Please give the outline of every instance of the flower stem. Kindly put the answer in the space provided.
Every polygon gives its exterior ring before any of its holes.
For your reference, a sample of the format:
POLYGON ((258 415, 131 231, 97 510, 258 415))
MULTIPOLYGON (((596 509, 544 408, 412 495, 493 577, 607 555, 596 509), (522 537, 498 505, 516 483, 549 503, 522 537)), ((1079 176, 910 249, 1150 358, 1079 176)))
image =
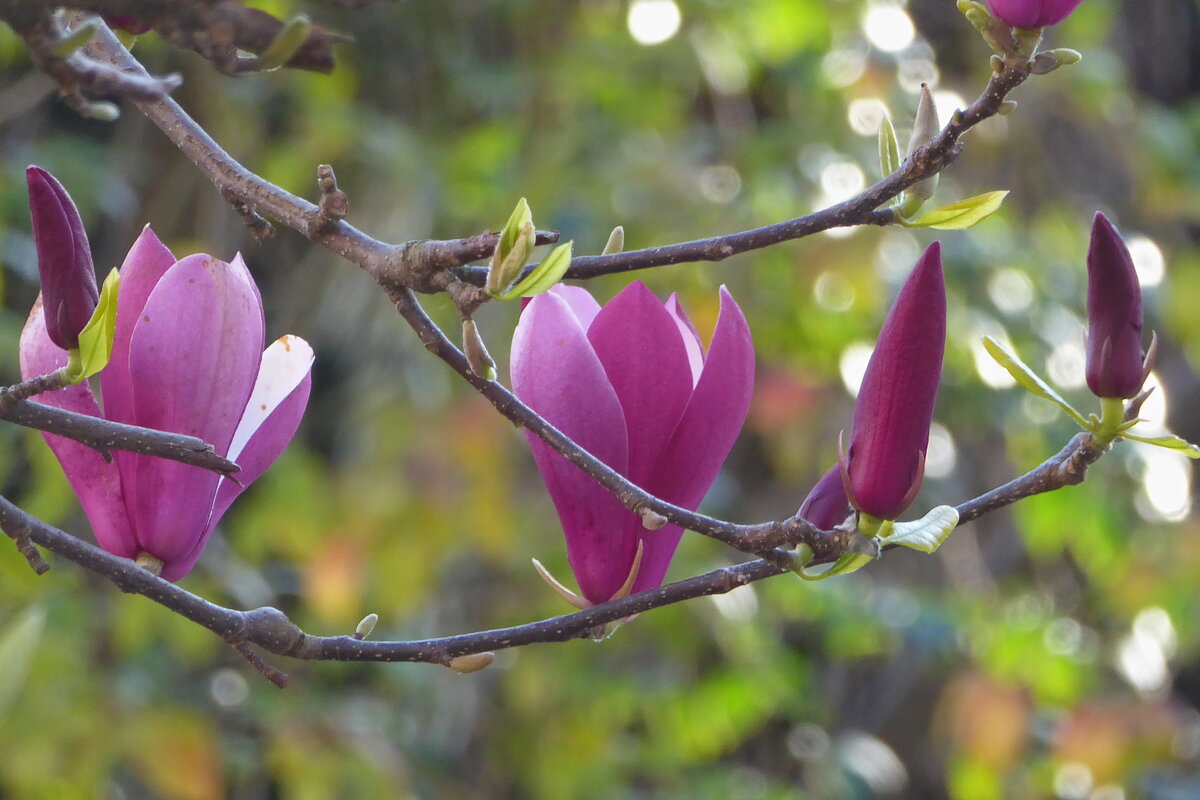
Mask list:
POLYGON ((1125 400, 1121 398, 1101 398, 1101 416, 1099 424, 1093 433, 1096 443, 1103 447, 1107 447, 1118 436, 1125 421, 1125 400))

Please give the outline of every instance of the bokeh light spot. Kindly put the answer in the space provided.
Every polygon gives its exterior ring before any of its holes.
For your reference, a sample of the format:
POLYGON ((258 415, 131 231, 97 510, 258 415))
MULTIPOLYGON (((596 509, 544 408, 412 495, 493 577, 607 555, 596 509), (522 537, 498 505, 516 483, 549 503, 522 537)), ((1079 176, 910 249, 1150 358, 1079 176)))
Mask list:
POLYGON ((628 30, 635 41, 643 45, 650 46, 663 43, 674 37, 680 28, 682 19, 680 9, 674 0, 634 0, 630 5, 627 18, 628 30))

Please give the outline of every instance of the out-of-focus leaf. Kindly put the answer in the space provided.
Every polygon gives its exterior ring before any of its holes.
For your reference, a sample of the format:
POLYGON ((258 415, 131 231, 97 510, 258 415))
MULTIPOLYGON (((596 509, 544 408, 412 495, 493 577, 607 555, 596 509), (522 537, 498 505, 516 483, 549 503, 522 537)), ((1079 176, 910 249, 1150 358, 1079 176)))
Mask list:
POLYGON ((986 350, 1000 365, 1004 367, 1019 385, 1034 395, 1051 401, 1057 405, 1086 430, 1092 430, 1093 423, 1085 417, 1064 399, 1044 381, 1016 355, 990 336, 983 336, 983 343, 986 350))
POLYGON ((890 119, 885 115, 880 124, 878 135, 880 165, 882 176, 886 178, 898 169, 901 162, 896 135, 890 119))
POLYGON ((1124 431, 1120 436, 1127 439, 1173 451, 1178 452, 1191 459, 1200 459, 1200 447, 1174 435, 1169 434, 1164 436, 1148 437, 1132 434, 1124 431))
POLYGON ((33 605, 13 619, 0 634, 0 723, 6 717, 9 710, 25 686, 31 660, 41 638, 44 626, 45 610, 39 605, 33 605))

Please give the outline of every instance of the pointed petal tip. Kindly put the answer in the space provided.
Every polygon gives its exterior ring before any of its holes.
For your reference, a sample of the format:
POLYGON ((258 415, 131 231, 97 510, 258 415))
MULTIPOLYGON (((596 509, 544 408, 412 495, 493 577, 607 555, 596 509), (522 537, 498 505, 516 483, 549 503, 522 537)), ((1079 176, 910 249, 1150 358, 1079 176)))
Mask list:
POLYGON ((941 259, 941 246, 940 241, 935 241, 928 246, 924 252, 920 261, 921 265, 928 263, 934 263, 939 270, 942 266, 941 259))

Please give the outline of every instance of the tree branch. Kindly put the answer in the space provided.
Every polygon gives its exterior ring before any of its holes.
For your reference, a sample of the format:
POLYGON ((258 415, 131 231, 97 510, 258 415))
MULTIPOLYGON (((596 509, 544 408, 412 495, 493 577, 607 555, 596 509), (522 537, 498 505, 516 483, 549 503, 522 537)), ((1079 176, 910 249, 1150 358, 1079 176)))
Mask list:
POLYGON ((212 446, 199 438, 128 425, 27 401, 0 405, 0 419, 77 441, 95 450, 108 459, 110 449, 150 455, 206 469, 227 476, 235 475, 241 469, 238 465, 216 454, 212 446))
MULTIPOLYGON (((327 221, 318 207, 252 174, 226 152, 169 97, 151 100, 132 98, 135 103, 214 184, 228 201, 246 206, 280 222, 361 267, 386 288, 397 286, 428 293, 445 291, 456 279, 482 286, 487 269, 463 265, 490 256, 496 242, 496 233, 448 241, 419 240, 393 246, 373 239, 343 220, 327 221)), ((955 114, 938 136, 912 154, 896 172, 850 199, 807 216, 725 236, 603 256, 574 257, 566 278, 579 279, 686 262, 723 260, 735 254, 763 248, 833 228, 860 225, 887 225, 894 221, 891 210, 877 210, 910 185, 940 172, 959 155, 961 138, 968 130, 997 113, 1008 94, 1030 76, 1030 66, 1014 59, 992 76, 981 96, 966 109, 955 114)), ((131 74, 145 74, 145 70, 108 30, 99 31, 88 51, 131 74)), ((539 236, 539 244, 552 240, 548 236, 539 236)))
MULTIPOLYGON (((734 255, 805 237, 834 228, 868 225, 884 226, 895 223, 893 211, 879 208, 916 182, 939 173, 955 160, 961 152, 961 138, 966 132, 986 119, 996 115, 1008 94, 1026 80, 1031 74, 1028 64, 1014 60, 1007 63, 1002 72, 993 74, 983 92, 967 109, 958 111, 935 138, 914 152, 897 171, 850 199, 802 217, 741 232, 671 245, 608 255, 574 257, 564 279, 585 279, 667 265, 704 261, 721 261, 734 255)), ((481 267, 464 267, 456 270, 460 279, 482 286, 488 270, 481 267)))
POLYGON ((604 625, 655 608, 711 594, 717 594, 788 571, 789 556, 783 565, 760 560, 728 567, 563 616, 509 628, 417 641, 371 642, 351 636, 318 637, 305 633, 277 609, 266 607, 241 612, 214 604, 150 573, 128 559, 117 557, 31 516, 0 495, 0 529, 15 539, 26 539, 112 581, 122 591, 143 596, 219 635, 276 683, 286 682, 286 675, 257 658, 247 645, 254 645, 274 654, 305 660, 421 662, 447 665, 453 657, 536 643, 561 641, 592 636, 604 625))
MULTIPOLYGON (((790 571, 795 565, 792 553, 774 550, 769 557, 719 569, 569 614, 506 628, 413 641, 367 641, 355 635, 320 637, 304 632, 279 610, 268 607, 239 611, 214 604, 150 573, 129 560, 109 553, 34 518, 0 495, 0 529, 19 543, 42 547, 110 580, 124 592, 139 594, 219 635, 276 685, 284 686, 288 676, 256 654, 251 645, 273 654, 303 660, 338 661, 421 662, 450 666, 453 658, 531 644, 558 642, 601 635, 606 625, 646 611, 700 597, 728 592, 736 588, 790 571)), ((1074 437, 1058 454, 1019 478, 957 507, 964 523, 1023 498, 1081 482, 1087 466, 1104 454, 1085 432, 1074 437)), ((845 552, 849 543, 828 533, 831 545, 824 555, 828 561, 845 552)))

